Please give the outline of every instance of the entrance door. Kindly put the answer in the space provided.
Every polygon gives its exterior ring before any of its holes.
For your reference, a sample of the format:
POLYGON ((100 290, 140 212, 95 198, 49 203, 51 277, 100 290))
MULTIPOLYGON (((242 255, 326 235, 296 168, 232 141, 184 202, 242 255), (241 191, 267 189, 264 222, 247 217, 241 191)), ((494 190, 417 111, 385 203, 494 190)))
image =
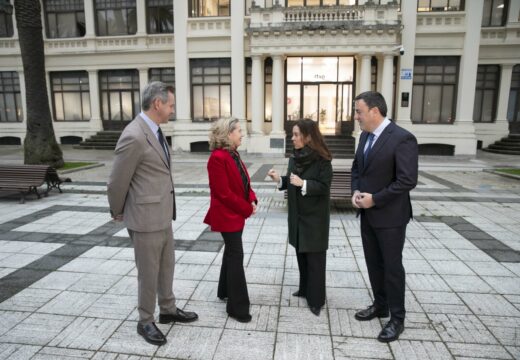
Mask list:
POLYGON ((337 108, 338 114, 337 118, 338 124, 336 133, 350 133, 354 130, 352 113, 353 115, 353 109, 352 105, 353 101, 353 96, 352 92, 353 86, 350 82, 345 84, 340 84, 338 87, 338 95, 337 108))

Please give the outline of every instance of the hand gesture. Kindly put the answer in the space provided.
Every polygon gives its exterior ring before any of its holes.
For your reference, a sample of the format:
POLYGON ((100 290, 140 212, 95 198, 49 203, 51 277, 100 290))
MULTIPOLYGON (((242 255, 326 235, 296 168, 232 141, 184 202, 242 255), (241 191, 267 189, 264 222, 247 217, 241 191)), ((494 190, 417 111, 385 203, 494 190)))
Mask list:
POLYGON ((293 185, 298 187, 302 187, 304 183, 302 179, 299 176, 292 173, 291 172, 290 179, 290 183, 293 185))
POLYGON ((280 179, 280 177, 278 173, 274 169, 270 169, 267 174, 274 182, 279 183, 280 179))

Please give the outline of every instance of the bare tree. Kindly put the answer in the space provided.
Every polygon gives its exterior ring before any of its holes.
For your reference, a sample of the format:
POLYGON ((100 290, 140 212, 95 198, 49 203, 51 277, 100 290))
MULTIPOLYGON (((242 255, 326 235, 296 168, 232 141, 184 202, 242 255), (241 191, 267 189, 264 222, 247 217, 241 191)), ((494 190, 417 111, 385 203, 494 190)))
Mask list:
POLYGON ((24 164, 47 164, 56 167, 64 166, 63 155, 60 147, 56 141, 49 105, 45 73, 45 63, 40 0, 14 0, 14 6, 25 79, 27 119, 27 131, 24 143, 24 164))

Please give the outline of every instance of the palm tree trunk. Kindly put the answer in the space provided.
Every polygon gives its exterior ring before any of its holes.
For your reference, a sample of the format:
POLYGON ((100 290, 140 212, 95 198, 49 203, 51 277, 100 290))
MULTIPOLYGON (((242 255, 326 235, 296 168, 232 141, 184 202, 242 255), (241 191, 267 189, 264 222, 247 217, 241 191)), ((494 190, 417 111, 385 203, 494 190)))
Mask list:
POLYGON ((27 119, 27 131, 24 143, 24 164, 47 164, 60 168, 63 164, 63 157, 61 149, 56 141, 49 105, 45 73, 45 63, 40 1, 36 0, 14 0, 14 6, 25 78, 27 119))

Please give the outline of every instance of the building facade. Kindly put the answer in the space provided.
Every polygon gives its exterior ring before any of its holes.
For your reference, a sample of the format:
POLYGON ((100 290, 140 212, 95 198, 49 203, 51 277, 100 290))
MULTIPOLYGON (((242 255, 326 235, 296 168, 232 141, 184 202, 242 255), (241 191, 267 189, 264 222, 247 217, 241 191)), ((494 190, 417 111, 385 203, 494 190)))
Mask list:
MULTIPOLYGON (((140 110, 140 91, 150 80, 161 80, 175 87, 176 112, 164 131, 176 150, 195 151, 207 148, 208 132, 212 121, 222 116, 233 116, 241 120, 247 131, 242 150, 251 153, 285 153, 286 134, 294 120, 307 117, 319 122, 322 132, 331 136, 350 134, 357 140, 360 130, 353 120, 353 97, 362 91, 378 90, 387 98, 390 117, 416 135, 423 153, 474 155, 480 146, 486 146, 512 131, 520 133, 520 0, 511 0, 174 0, 41 0, 48 91, 57 142, 75 143, 100 131, 122 129, 140 110)), ((14 14, 0 11, 0 144, 22 143, 26 131, 24 76, 14 14)))

